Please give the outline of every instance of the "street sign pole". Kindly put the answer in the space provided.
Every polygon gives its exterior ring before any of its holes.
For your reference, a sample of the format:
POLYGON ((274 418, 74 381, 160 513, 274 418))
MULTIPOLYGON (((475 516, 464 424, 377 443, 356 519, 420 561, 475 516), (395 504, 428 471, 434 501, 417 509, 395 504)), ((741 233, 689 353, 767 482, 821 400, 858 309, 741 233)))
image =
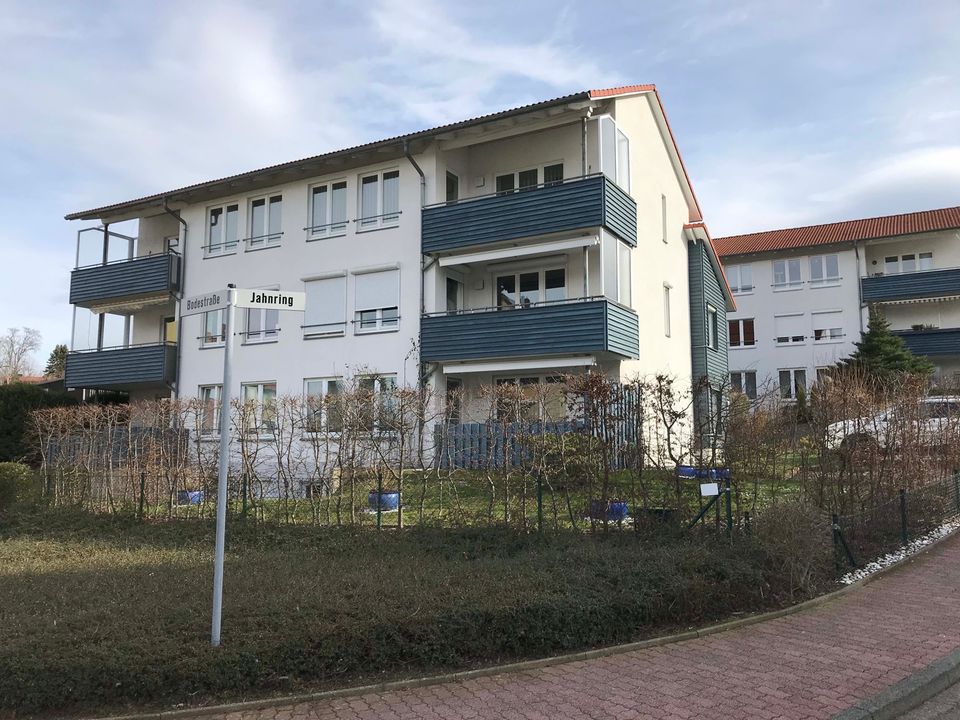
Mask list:
POLYGON ((224 345, 224 358, 223 381, 220 394, 220 427, 215 554, 212 618, 211 644, 214 648, 220 645, 224 555, 225 547, 225 532, 227 501, 227 487, 230 446, 230 421, 236 290, 233 284, 228 285, 224 345))

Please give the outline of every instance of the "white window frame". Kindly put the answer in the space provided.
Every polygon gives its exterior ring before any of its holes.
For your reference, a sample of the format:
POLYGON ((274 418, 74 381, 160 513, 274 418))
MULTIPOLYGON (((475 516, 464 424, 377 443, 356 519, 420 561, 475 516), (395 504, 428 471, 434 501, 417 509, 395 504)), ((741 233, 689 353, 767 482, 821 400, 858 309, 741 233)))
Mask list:
POLYGON ((667 198, 665 194, 661 193, 661 225, 662 241, 664 244, 668 244, 667 224, 667 198))
POLYGON ((347 201, 349 190, 348 178, 340 177, 312 184, 308 188, 308 216, 311 223, 305 230, 307 234, 307 242, 327 238, 340 237, 346 235, 349 222, 348 217, 348 205, 347 201), (333 206, 333 186, 343 184, 344 199, 343 220, 335 222, 331 221, 333 206), (325 188, 324 209, 326 224, 316 226, 312 225, 314 218, 314 207, 316 199, 316 191, 320 188, 325 188))
POLYGON ((671 302, 671 295, 672 285, 664 281, 663 286, 663 310, 664 332, 665 337, 671 337, 672 331, 671 302))
POLYGON ((772 276, 773 280, 772 287, 775 292, 791 291, 802 289, 803 285, 802 263, 800 258, 785 258, 772 260, 772 276), (785 281, 781 283, 776 282, 777 270, 777 264, 783 263, 785 281), (790 271, 791 267, 795 267, 797 271, 797 278, 792 280, 790 271))
POLYGON ((224 346, 226 327, 226 309, 222 309, 205 312, 201 315, 202 319, 202 330, 200 338, 200 345, 202 349, 213 348, 219 348, 224 346), (216 335, 212 335, 207 332, 208 328, 208 319, 212 316, 219 316, 220 320, 219 324, 220 332, 216 335))
POLYGON ((263 200, 264 208, 264 226, 265 234, 258 236, 249 235, 245 238, 246 252, 280 246, 284 232, 282 228, 284 199, 282 192, 273 192, 249 198, 247 202, 247 233, 253 233, 253 218, 254 204, 263 200), (279 197, 280 229, 277 233, 270 232, 271 217, 274 205, 273 201, 279 197))
POLYGON ((823 310, 811 312, 811 321, 812 335, 814 344, 831 344, 842 343, 844 338, 843 317, 841 308, 832 310, 823 310), (834 315, 839 316, 840 323, 839 327, 817 328, 817 316, 822 316, 824 315, 834 315), (827 336, 823 338, 818 339, 816 333, 821 330, 827 331, 827 336))
MULTIPOLYGON (((308 288, 309 283, 336 280, 343 280, 343 320, 312 327, 305 324, 301 326, 303 339, 312 339, 332 337, 341 337, 346 334, 347 320, 348 296, 347 285, 348 285, 346 272, 303 278, 305 295, 307 295, 307 303, 310 303, 308 288)), ((306 312, 303 317, 306 324, 306 312)))
POLYGON ((597 125, 597 143, 600 172, 605 175, 627 193, 631 193, 630 160, 630 154, 631 138, 618 125, 612 115, 606 114, 596 117, 597 125), (611 173, 604 165, 604 144, 603 132, 604 120, 608 120, 612 125, 614 133, 613 152, 614 167, 611 173), (626 142, 627 147, 626 158, 626 168, 620 169, 621 142, 626 142))
MULTIPOLYGON (((562 166, 565 180, 566 167, 563 160, 547 161, 539 165, 525 166, 510 171, 502 172, 494 172, 493 183, 494 190, 497 195, 504 195, 538 188, 546 184, 545 175, 545 171, 547 167, 562 166), (536 178, 537 182, 532 186, 520 188, 519 183, 519 174, 531 171, 536 172, 536 178), (500 177, 512 176, 513 180, 513 188, 508 190, 497 190, 497 182, 500 177)), ((550 186, 564 183, 562 178, 560 181, 550 181, 550 186)))
MULTIPOLYGON (((548 386, 554 385, 562 388, 562 378, 556 373, 548 373, 533 371, 506 375, 496 375, 492 378, 494 387, 506 384, 525 385, 548 386)), ((542 396, 538 389, 536 401, 531 400, 527 407, 531 407, 536 403, 536 420, 519 418, 504 420, 501 406, 495 407, 497 422, 530 422, 567 420, 567 402, 569 398, 565 393, 564 402, 563 417, 549 417, 546 406, 541 402, 542 396)))
POLYGON ((330 384, 334 385, 337 389, 334 395, 341 396, 345 388, 343 378, 338 376, 304 378, 303 389, 306 416, 304 420, 304 431, 309 435, 314 435, 326 430, 332 434, 338 434, 342 431, 343 417, 340 418, 341 430, 328 430, 329 418, 329 404, 326 399, 330 396, 330 384), (319 392, 310 392, 310 383, 320 383, 319 392), (321 398, 315 408, 311 407, 310 398, 321 398), (314 418, 319 414, 319 421, 315 422, 314 418))
POLYGON ((240 403, 245 404, 249 402, 246 397, 247 388, 256 388, 256 397, 255 401, 257 411, 254 417, 257 425, 244 427, 244 432, 263 436, 272 435, 276 429, 276 418, 278 393, 276 380, 271 381, 254 381, 241 383, 240 403), (263 416, 264 410, 267 406, 264 397, 266 386, 273 386, 273 419, 271 428, 262 424, 264 420, 263 416))
POLYGON ((931 251, 927 252, 921 252, 917 253, 917 262, 918 272, 923 272, 930 271, 935 269, 933 262, 934 253, 931 251))
POLYGON ((502 310, 521 310, 527 307, 517 303, 511 308, 507 306, 500 306, 497 288, 497 277, 513 275, 515 284, 517 298, 519 301, 519 276, 535 272, 538 272, 538 300, 528 307, 535 307, 540 306, 547 302, 546 298, 545 276, 547 272, 558 270, 564 270, 564 299, 552 301, 554 303, 561 303, 570 299, 569 273, 566 262, 560 262, 543 265, 506 265, 502 268, 492 269, 490 276, 490 284, 493 295, 492 307, 502 310))
POLYGON ((392 166, 375 171, 362 173, 358 176, 357 189, 357 218, 355 222, 357 226, 357 232, 366 232, 386 228, 398 226, 401 211, 401 175, 398 166, 392 166), (384 194, 385 186, 384 177, 388 174, 396 174, 397 184, 397 209, 395 213, 384 214, 384 194), (376 177, 377 188, 376 195, 376 213, 371 215, 364 215, 363 195, 364 179, 376 177))
POLYGON ((354 272, 354 311, 353 315, 354 335, 362 335, 392 332, 398 332, 400 328, 400 306, 402 289, 399 267, 388 267, 373 271, 354 272), (369 275, 384 272, 397 272, 397 305, 377 308, 365 308, 361 309, 356 306, 356 279, 358 275, 369 275), (368 316, 364 318, 364 313, 374 313, 373 317, 368 316), (392 313, 388 311, 396 311, 392 313))
POLYGON ((739 333, 740 343, 735 345, 731 343, 733 336, 730 332, 728 326, 728 345, 730 349, 756 348, 757 344, 756 319, 752 317, 750 318, 738 318, 728 319, 728 323, 737 323, 739 327, 739 333), (754 342, 750 344, 744 342, 744 322, 749 322, 753 323, 753 332, 754 342))
MULTIPOLYGON (((244 320, 243 345, 254 345, 278 342, 280 329, 279 324, 279 311, 259 308, 247 308, 243 316, 244 320), (250 320, 253 313, 262 313, 263 317, 263 329, 256 331, 250 331, 250 320), (270 313, 275 314, 276 318, 276 325, 272 328, 267 328, 267 319, 270 313), (258 334, 258 338, 254 336, 254 332, 258 334)), ((267 291, 279 291, 279 285, 255 289, 267 291)))
POLYGON ((796 367, 792 368, 778 368, 778 389, 781 399, 789 401, 797 401, 797 383, 796 374, 801 371, 804 376, 803 388, 805 393, 809 391, 809 387, 807 384, 806 367, 796 367), (790 395, 784 395, 780 374, 788 371, 790 380, 790 395))
MULTIPOLYGON (((774 336, 775 345, 780 346, 793 346, 806 344, 806 335, 801 335, 796 335, 774 336), (781 341, 781 337, 787 340, 781 341)), ((774 332, 776 332, 777 318, 798 317, 803 317, 804 313, 780 313, 774 315, 774 332)))
POLYGON ((726 266, 725 271, 728 282, 730 285, 731 293, 735 295, 742 295, 753 294, 754 289, 752 267, 752 263, 739 263, 726 266), (750 282, 749 286, 743 285, 743 271, 745 267, 747 269, 750 277, 750 282))
POLYGON ((915 251, 891 256, 884 256, 883 260, 884 264, 884 275, 905 274, 909 274, 934 270, 933 261, 934 252, 930 251, 923 252, 915 251), (914 270, 904 270, 904 262, 907 258, 911 258, 914 265, 914 270), (888 260, 895 260, 895 269, 891 270, 890 268, 893 263, 889 263, 888 260), (928 267, 923 267, 924 261, 928 261, 928 267))
POLYGON ((229 202, 207 207, 205 214, 206 223, 204 239, 203 254, 204 258, 210 258, 236 254, 240 245, 243 225, 240 211, 241 201, 229 202), (236 213, 236 238, 231 241, 222 240, 216 245, 211 245, 211 219, 214 212, 219 211, 223 225, 222 230, 225 235, 227 215, 231 207, 236 213))
POLYGON ((837 253, 829 253, 831 254, 816 255, 809 258, 810 279, 809 284, 810 288, 831 287, 838 286, 842 279, 840 272, 840 255, 837 253), (828 258, 836 258, 837 272, 836 276, 831 276, 827 275, 827 271, 828 258), (821 275, 820 279, 815 277, 815 269, 818 265, 821 275))
POLYGON ((742 394, 750 400, 756 400, 758 396, 757 370, 734 370, 730 371, 731 381, 731 389, 742 394), (753 395, 748 391, 749 385, 747 382, 747 376, 753 375, 753 395), (740 388, 739 390, 733 387, 733 375, 739 376, 740 388))
POLYGON ((381 397, 387 392, 395 392, 398 387, 396 373, 386 373, 382 374, 370 374, 357 377, 357 389, 363 391, 362 386, 368 382, 373 382, 372 394, 373 408, 371 426, 360 429, 379 434, 390 432, 394 429, 382 426, 382 416, 383 404, 381 397))
POLYGON ((719 315, 717 309, 713 306, 708 304, 706 308, 706 338, 708 348, 712 350, 719 350, 719 315))
POLYGON ((200 414, 199 431, 202 436, 219 436, 221 418, 220 414, 223 394, 222 384, 198 385, 198 399, 200 406, 200 414), (208 427, 203 423, 206 416, 206 404, 209 400, 213 402, 213 420, 212 427, 208 427))

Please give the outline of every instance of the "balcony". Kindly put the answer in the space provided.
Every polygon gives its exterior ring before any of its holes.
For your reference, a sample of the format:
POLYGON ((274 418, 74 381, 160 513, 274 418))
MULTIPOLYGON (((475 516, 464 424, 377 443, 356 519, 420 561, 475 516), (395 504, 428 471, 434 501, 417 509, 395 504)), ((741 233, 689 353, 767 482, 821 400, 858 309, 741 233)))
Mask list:
POLYGON ((421 353, 423 361, 449 361, 606 352, 629 358, 639 358, 638 318, 634 311, 605 298, 585 298, 518 309, 498 310, 489 308, 423 316, 421 327, 421 353))
POLYGON ((489 195, 426 207, 422 210, 422 252, 426 254, 450 252, 492 243, 542 235, 603 227, 634 247, 637 243, 637 214, 635 200, 604 175, 593 175, 500 194, 489 195))
POLYGON ((910 351, 916 355, 931 356, 960 355, 960 328, 947 328, 943 329, 910 330, 894 331, 894 333, 902 338, 910 351))
POLYGON ((71 272, 70 303, 99 312, 134 312, 143 306, 166 302, 171 294, 179 289, 181 257, 173 251, 77 268, 71 272))
POLYGON ((65 386, 71 388, 126 390, 132 388, 150 386, 170 386, 176 379, 177 345, 170 343, 161 343, 75 352, 68 353, 65 374, 65 386))
POLYGON ((914 299, 947 297, 960 295, 960 268, 903 273, 862 278, 862 291, 863 301, 867 303, 878 302, 889 302, 914 299))

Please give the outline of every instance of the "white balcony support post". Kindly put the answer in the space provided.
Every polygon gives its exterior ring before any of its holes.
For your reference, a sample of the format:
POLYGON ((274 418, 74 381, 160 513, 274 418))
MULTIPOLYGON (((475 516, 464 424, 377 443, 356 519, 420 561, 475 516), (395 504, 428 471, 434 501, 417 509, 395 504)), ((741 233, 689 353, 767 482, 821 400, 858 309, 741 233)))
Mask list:
POLYGON ((584 246, 582 251, 583 261, 583 292, 582 297, 585 298, 589 297, 589 250, 588 246, 584 246))
POLYGON ((600 291, 600 296, 606 297, 606 280, 605 245, 607 241, 606 234, 602 232, 599 235, 599 257, 600 291))

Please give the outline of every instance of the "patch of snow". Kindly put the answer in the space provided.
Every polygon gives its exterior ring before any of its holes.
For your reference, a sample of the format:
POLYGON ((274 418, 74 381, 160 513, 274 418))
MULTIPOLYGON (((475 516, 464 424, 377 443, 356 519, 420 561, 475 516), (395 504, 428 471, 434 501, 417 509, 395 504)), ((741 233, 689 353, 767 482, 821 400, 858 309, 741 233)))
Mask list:
POLYGON ((842 585, 849 585, 859 581, 883 569, 919 552, 936 541, 944 537, 960 527, 960 518, 955 518, 945 523, 926 534, 911 541, 904 547, 898 549, 846 574, 839 580, 842 585))

